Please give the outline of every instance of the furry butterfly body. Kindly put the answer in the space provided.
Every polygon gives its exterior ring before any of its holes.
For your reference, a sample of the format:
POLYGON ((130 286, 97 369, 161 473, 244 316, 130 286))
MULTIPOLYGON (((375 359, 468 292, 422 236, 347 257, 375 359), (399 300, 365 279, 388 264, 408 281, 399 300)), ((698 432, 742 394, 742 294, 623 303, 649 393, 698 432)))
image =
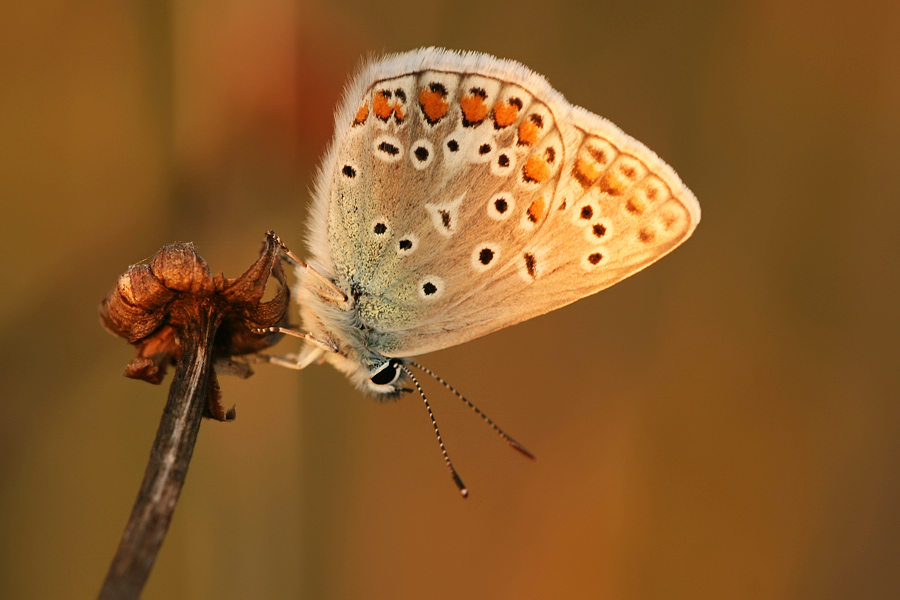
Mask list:
POLYGON ((364 65, 348 87, 336 117, 335 136, 319 170, 308 227, 309 267, 299 267, 298 297, 307 344, 292 366, 299 368, 323 359, 343 371, 362 391, 379 398, 395 397, 407 389, 409 357, 452 346, 547 312, 601 290, 650 265, 686 240, 700 221, 699 204, 672 169, 647 148, 604 119, 569 103, 540 76, 517 63, 485 55, 429 48, 396 55, 364 65))

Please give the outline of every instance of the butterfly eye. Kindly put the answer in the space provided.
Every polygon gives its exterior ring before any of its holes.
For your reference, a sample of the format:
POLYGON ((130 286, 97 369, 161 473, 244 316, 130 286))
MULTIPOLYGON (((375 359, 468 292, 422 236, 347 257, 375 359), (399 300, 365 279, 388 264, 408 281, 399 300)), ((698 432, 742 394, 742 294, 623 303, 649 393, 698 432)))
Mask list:
POLYGON ((376 385, 388 385, 393 383, 399 378, 400 370, 400 362, 396 360, 390 360, 379 366, 369 379, 376 385))

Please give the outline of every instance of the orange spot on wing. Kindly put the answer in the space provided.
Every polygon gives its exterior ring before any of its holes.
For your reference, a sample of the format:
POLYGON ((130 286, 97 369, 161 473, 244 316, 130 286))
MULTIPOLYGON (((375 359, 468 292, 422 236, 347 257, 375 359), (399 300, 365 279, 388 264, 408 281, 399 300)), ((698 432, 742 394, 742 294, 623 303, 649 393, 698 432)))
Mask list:
POLYGON ((359 125, 364 124, 368 116, 369 110, 368 105, 364 103, 358 110, 354 119, 353 125, 359 125))
POLYGON ((645 211, 646 207, 637 197, 630 197, 626 203, 626 210, 632 214, 641 215, 645 211))
POLYGON ((426 87, 421 90, 419 97, 419 103, 422 110, 429 122, 434 123, 444 117, 449 110, 449 106, 442 94, 438 91, 426 87))
POLYGON ((537 223, 543 214, 545 206, 544 202, 543 197, 539 197, 537 200, 533 201, 527 210, 527 219, 533 223, 537 223))
POLYGON ((523 174, 525 181, 541 183, 548 178, 550 174, 550 168, 545 159, 540 156, 533 156, 527 160, 527 161, 523 168, 523 174))
POLYGON ((641 214, 646 211, 648 207, 656 202, 657 195, 657 191, 655 187, 651 187, 647 189, 640 188, 634 189, 626 203, 626 209, 633 214, 641 214))
POLYGON ((605 175, 600 181, 600 187, 601 191, 612 196, 616 196, 621 195, 627 186, 627 183, 620 178, 617 173, 611 172, 605 175))
POLYGON ((376 116, 383 121, 387 121, 393 113, 397 122, 402 122, 405 117, 401 102, 399 100, 392 103, 390 100, 390 92, 380 91, 375 94, 373 99, 372 106, 373 111, 376 116))
POLYGON ((488 113, 488 107, 483 98, 479 95, 469 95, 460 99, 460 105, 465 119, 468 123, 473 124, 479 123, 485 119, 488 113))
POLYGON ((388 97, 383 90, 375 94, 372 105, 374 114, 383 121, 387 121, 390 117, 393 110, 388 97))
POLYGON ((494 121, 497 127, 506 127, 512 124, 518 119, 519 107, 511 102, 499 102, 494 106, 493 111, 494 121))
POLYGON ((599 177, 603 170, 595 163, 583 158, 577 159, 572 171, 574 177, 582 186, 586 188, 592 185, 599 177))
POLYGON ((538 125, 531 120, 525 120, 520 124, 518 132, 518 145, 533 145, 538 140, 540 132, 538 125))

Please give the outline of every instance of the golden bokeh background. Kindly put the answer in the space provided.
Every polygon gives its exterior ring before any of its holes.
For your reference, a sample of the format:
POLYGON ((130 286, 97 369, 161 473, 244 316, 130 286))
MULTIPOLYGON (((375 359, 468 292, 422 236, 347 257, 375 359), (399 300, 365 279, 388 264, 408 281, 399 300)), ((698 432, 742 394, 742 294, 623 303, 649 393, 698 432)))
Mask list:
POLYGON ((897 598, 900 589, 900 4, 891 0, 850 2, 472 2, 183 1, 44 0, 0 4, 0 254, 5 265, 0 303, 0 598, 95 598, 135 497, 167 391, 120 376, 132 350, 99 327, 96 308, 122 271, 175 240, 192 241, 214 269, 235 277, 252 262, 269 227, 300 251, 311 182, 344 81, 363 55, 435 45, 512 57, 542 73, 571 100, 611 119, 671 163, 700 199, 704 219, 691 241, 648 271, 568 308, 423 359, 539 456, 533 465, 510 450, 466 408, 432 381, 424 381, 450 452, 472 495, 461 501, 444 467, 422 402, 412 395, 389 405, 366 400, 329 366, 296 373, 262 366, 249 381, 223 380, 225 404, 238 406, 236 423, 204 422, 184 492, 143 598, 498 598, 767 598, 897 598))

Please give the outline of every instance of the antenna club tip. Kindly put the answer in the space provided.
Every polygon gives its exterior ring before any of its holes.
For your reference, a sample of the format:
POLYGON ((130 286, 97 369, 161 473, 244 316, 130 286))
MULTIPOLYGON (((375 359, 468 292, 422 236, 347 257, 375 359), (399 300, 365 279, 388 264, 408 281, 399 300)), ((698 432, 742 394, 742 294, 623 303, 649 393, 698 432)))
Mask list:
POLYGON ((454 469, 452 472, 452 476, 461 494, 464 498, 468 497, 468 490, 454 469))

